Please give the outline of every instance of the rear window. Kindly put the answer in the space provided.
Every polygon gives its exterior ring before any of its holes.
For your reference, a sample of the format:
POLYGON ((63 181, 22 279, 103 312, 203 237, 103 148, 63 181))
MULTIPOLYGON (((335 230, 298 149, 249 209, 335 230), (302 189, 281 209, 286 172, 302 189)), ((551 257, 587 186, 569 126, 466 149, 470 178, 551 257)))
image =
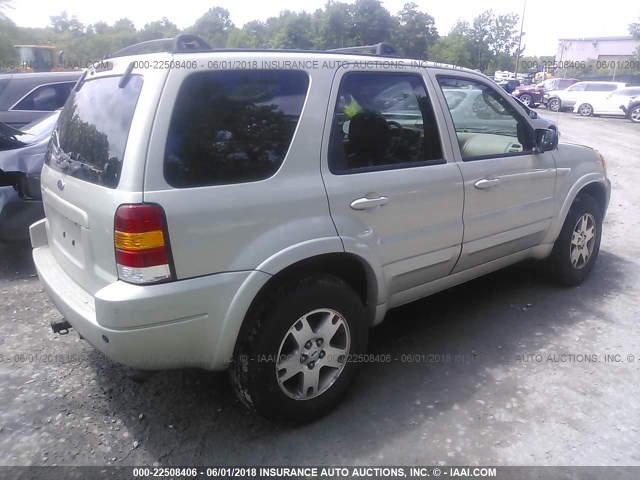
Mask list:
POLYGON ((52 167, 67 174, 93 183, 114 189, 118 184, 130 126, 143 81, 142 76, 132 76, 123 88, 119 88, 118 83, 122 77, 118 76, 85 81, 80 90, 72 92, 61 114, 52 139, 52 145, 47 155, 46 163, 52 167))
POLYGON ((181 87, 174 107, 165 149, 164 170, 165 179, 169 185, 180 188, 240 183, 261 180, 272 176, 280 167, 289 148, 302 111, 310 80, 305 72, 288 70, 245 70, 241 71, 211 71, 195 73, 186 78, 181 87))

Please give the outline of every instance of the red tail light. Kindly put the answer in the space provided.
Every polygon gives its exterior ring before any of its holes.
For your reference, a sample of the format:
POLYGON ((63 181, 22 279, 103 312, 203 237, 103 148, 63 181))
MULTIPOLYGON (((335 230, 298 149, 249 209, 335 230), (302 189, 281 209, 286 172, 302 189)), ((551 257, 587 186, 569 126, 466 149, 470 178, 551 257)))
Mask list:
POLYGON ((172 260, 164 212, 160 206, 155 204, 131 204, 119 206, 115 214, 114 231, 114 242, 118 276, 122 280, 132 283, 141 284, 155 283, 169 281, 174 279, 172 260))

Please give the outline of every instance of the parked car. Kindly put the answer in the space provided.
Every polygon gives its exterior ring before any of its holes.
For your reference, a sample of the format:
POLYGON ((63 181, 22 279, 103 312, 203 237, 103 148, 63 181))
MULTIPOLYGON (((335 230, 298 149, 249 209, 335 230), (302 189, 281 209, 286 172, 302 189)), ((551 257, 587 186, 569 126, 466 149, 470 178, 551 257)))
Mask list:
POLYGON ((578 97, 592 101, 604 97, 608 94, 618 89, 625 88, 626 84, 618 82, 586 81, 576 83, 569 87, 563 90, 549 91, 543 95, 543 102, 547 108, 553 111, 560 111, 574 107, 578 97))
MULTIPOLYGON (((474 89, 447 88, 443 90, 445 98, 452 113, 459 116, 476 116, 489 117, 495 114, 485 101, 482 90, 474 89)), ((514 97, 516 102, 526 113, 533 122, 535 129, 552 129, 558 131, 556 122, 540 115, 525 105, 518 99, 514 97)))
POLYGON ((600 115, 627 116, 625 108, 633 97, 640 96, 640 87, 630 87, 617 90, 604 97, 594 98, 588 95, 578 96, 574 107, 573 111, 583 116, 600 115))
POLYGON ((498 85, 502 88, 508 93, 513 93, 514 90, 520 87, 521 83, 520 80, 514 79, 511 79, 507 80, 503 80, 498 82, 498 85))
POLYGON ((624 107, 624 110, 631 121, 635 123, 640 123, 640 95, 635 97, 631 98, 627 106, 624 107))
POLYGON ((544 116, 540 115, 522 102, 517 97, 513 97, 521 108, 522 108, 533 121, 534 125, 536 129, 550 129, 556 131, 559 138, 560 132, 558 129, 557 123, 544 116))
POLYGON ((44 217, 40 188, 40 175, 48 143, 60 112, 56 111, 47 114, 43 117, 19 130, 0 123, 0 241, 6 241, 25 240, 29 238, 29 226, 36 221, 44 217))
POLYGON ((141 370, 193 367, 215 370, 228 369, 241 402, 268 418, 304 422, 335 408, 354 376, 359 362, 376 357, 367 353, 368 328, 382 322, 388 310, 527 258, 545 259, 555 279, 565 285, 577 285, 588 276, 596 261, 610 190, 603 157, 590 147, 559 143, 556 131, 538 128, 522 108, 491 80, 473 71, 434 64, 410 66, 410 61, 383 69, 370 69, 389 60, 378 56, 335 52, 212 50, 197 36, 178 36, 169 53, 112 58, 109 71, 91 71, 75 86, 55 128, 41 178, 46 217, 30 227, 34 261, 45 290, 66 320, 53 323, 53 331, 73 329, 109 357, 141 370), (474 108, 456 109, 474 91, 474 108), (144 69, 156 63, 177 68, 144 69))
POLYGON ((62 108, 73 87, 81 75, 81 71, 73 72, 21 73, 11 74, 0 74, 0 122, 19 128, 24 126, 58 109, 62 108))
POLYGON ((561 90, 566 88, 579 81, 571 78, 552 78, 534 85, 519 86, 514 90, 512 94, 527 106, 534 108, 542 104, 544 93, 548 91, 561 90))

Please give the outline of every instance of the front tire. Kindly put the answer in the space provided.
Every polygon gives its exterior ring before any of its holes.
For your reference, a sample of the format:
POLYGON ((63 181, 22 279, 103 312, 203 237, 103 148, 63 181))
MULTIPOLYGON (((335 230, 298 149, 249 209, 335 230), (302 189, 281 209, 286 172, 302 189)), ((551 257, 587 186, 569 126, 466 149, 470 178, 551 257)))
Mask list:
POLYGON ((524 94, 520 96, 520 101, 525 105, 531 107, 533 106, 533 99, 531 95, 527 94, 524 94))
POLYGON ((548 260, 548 265, 555 280, 566 286, 574 286, 583 282, 592 270, 599 252, 602 230, 602 210, 596 199, 587 194, 579 194, 570 208, 559 236, 556 240, 551 255, 548 260))
POLYGON ((640 123, 640 105, 636 105, 629 110, 629 115, 628 115, 630 120, 635 123, 640 123))
POLYGON ((325 414, 338 404, 356 372, 357 363, 348 360, 366 352, 368 333, 367 315, 361 299, 350 286, 337 277, 322 274, 309 276, 279 288, 269 301, 252 315, 237 346, 231 371, 231 378, 238 396, 244 404, 270 420, 300 423, 312 420, 325 414))
POLYGON ((582 116, 592 116, 593 114, 593 108, 590 104, 586 103, 582 104, 578 107, 578 113, 582 116))

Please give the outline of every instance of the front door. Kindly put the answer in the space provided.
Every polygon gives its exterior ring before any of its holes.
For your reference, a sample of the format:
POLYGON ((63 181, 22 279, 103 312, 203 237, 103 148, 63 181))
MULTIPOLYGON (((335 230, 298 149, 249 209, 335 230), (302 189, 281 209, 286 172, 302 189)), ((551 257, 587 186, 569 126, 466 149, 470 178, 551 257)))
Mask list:
POLYGON ((555 161, 552 152, 534 153, 535 132, 519 108, 512 105, 498 88, 469 75, 448 73, 436 76, 444 105, 450 114, 459 163, 464 181, 465 200, 463 217, 464 227, 463 249, 454 273, 498 259, 536 245, 540 242, 551 223, 553 209, 556 174, 555 161))

